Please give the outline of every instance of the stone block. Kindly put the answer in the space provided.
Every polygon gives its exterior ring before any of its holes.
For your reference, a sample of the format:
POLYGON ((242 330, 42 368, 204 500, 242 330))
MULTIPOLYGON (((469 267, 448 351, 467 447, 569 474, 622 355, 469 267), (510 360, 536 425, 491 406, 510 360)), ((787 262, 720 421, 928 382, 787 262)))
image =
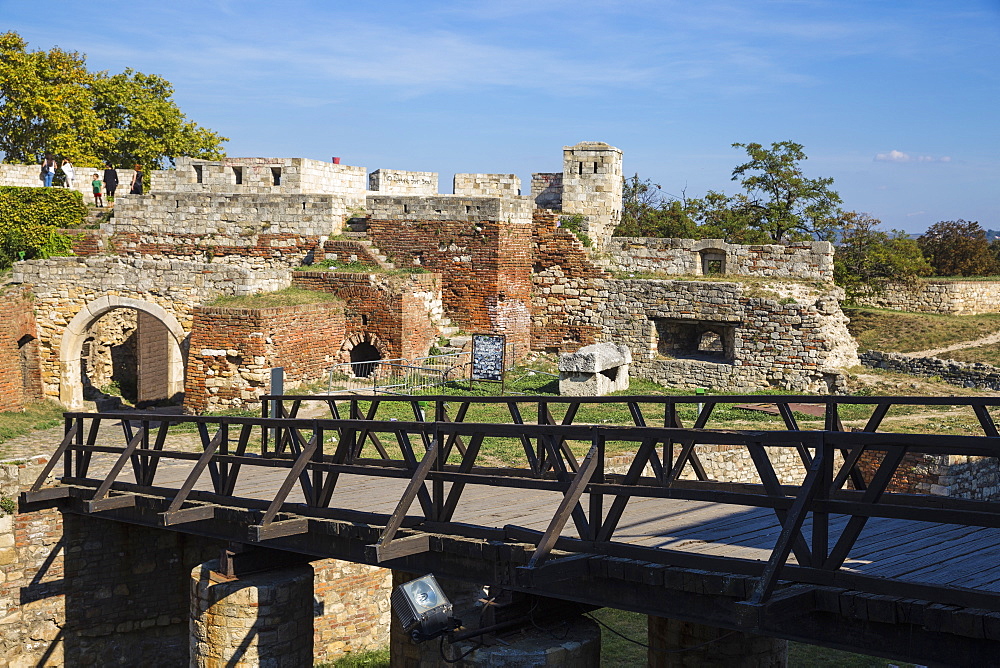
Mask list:
POLYGON ((628 346, 612 343, 587 345, 574 353, 567 353, 560 356, 559 367, 560 374, 559 385, 561 395, 576 396, 600 396, 629 388, 629 366, 633 360, 628 346))

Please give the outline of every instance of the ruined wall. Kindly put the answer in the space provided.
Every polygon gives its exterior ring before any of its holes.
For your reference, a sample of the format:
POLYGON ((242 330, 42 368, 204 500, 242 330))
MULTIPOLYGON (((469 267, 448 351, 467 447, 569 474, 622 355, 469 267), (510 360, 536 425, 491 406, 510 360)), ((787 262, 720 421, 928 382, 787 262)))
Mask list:
POLYGON ((970 363, 932 357, 916 357, 905 354, 868 350, 860 354, 860 360, 863 365, 873 368, 883 369, 927 377, 939 377, 948 383, 962 387, 977 388, 987 390, 1000 390, 1000 368, 984 363, 970 363))
POLYGON ((116 204, 116 213, 112 223, 104 226, 116 254, 227 262, 255 268, 299 266, 309 253, 326 238, 340 233, 348 210, 344 199, 333 196, 311 195, 227 195, 192 193, 156 193, 130 197, 116 204))
MULTIPOLYGON (((374 215, 370 221, 368 235, 378 247, 400 266, 416 264, 442 275, 444 309, 448 317, 468 332, 486 332, 506 334, 518 357, 527 351, 530 340, 531 254, 531 225, 526 200, 482 200, 491 218, 443 220, 414 215, 413 219, 401 219, 406 214, 397 209, 394 218, 379 218, 374 215), (505 208, 518 215, 502 216, 505 208)), ((449 209, 442 208, 438 216, 448 215, 449 209)), ((475 216, 477 212, 471 211, 462 216, 475 216)), ((390 213, 391 207, 387 205, 384 213, 390 213)))
POLYGON ((415 196, 423 195, 428 196, 438 195, 438 172, 423 172, 383 169, 379 169, 369 174, 368 189, 384 195, 415 196))
POLYGON ((871 290, 854 298, 859 305, 915 312, 926 312, 965 315, 1000 312, 1000 281, 931 281, 927 280, 911 284, 890 284, 879 290, 871 290))
POLYGON ((382 359, 411 359, 426 355, 439 333, 437 322, 443 314, 440 275, 431 273, 404 275, 391 275, 374 272, 295 271, 293 285, 301 288, 333 293, 344 301, 345 326, 344 346, 339 352, 339 362, 350 362, 348 351, 359 342, 370 343, 378 349, 382 359))
MULTIPOLYGON (((60 348, 67 325, 90 304, 110 294, 115 300, 131 299, 160 308, 175 317, 183 331, 190 331, 192 309, 222 293, 242 295, 282 289, 290 284, 289 272, 252 270, 234 265, 101 256, 82 258, 56 258, 15 263, 12 280, 29 286, 35 296, 35 314, 37 323, 41 381, 44 395, 59 400, 61 376, 60 348)), ((73 331, 73 336, 83 336, 86 331, 73 331)))
MULTIPOLYGON (((891 492, 913 494, 927 494, 966 499, 993 501, 1000 499, 1000 469, 997 458, 987 457, 950 455, 932 455, 911 453, 905 455, 886 491, 891 492)), ((868 480, 873 475, 884 457, 883 452, 865 452, 859 460, 859 466, 868 480)))
POLYGON ((515 174, 490 174, 466 173, 464 174, 455 174, 453 180, 453 191, 454 195, 471 196, 487 196, 510 197, 520 196, 521 181, 515 174))
POLYGON ((34 317, 34 300, 29 291, 21 286, 0 287, 0 411, 21 410, 26 403, 41 397, 41 382, 37 341, 38 335, 34 317))
POLYGON ((171 350, 173 345, 171 334, 164 324, 152 315, 141 311, 136 313, 137 323, 136 362, 137 370, 136 406, 141 406, 154 404, 164 400, 174 401, 179 398, 172 396, 170 385, 171 350))
POLYGON ((798 242, 785 245, 751 245, 729 244, 717 239, 694 240, 690 239, 613 237, 602 249, 601 264, 614 272, 659 273, 670 275, 702 275, 714 273, 740 275, 790 278, 832 282, 834 247, 828 242, 798 242), (722 258, 721 271, 712 271, 713 266, 708 262, 717 257, 722 258))
POLYGON ((287 390, 301 383, 321 380, 335 362, 345 335, 343 305, 335 303, 257 309, 214 307, 194 308, 185 387, 185 408, 197 412, 214 411, 259 402, 259 396, 269 391, 269 368, 284 367, 287 390))
POLYGON ((626 279, 611 278, 590 261, 581 245, 569 234, 552 226, 539 215, 536 227, 533 316, 534 349, 566 352, 591 343, 607 341, 628 344, 633 356, 632 372, 667 385, 743 389, 774 387, 824 392, 836 389, 841 381, 838 369, 858 364, 854 341, 846 329, 847 319, 839 308, 840 292, 784 282, 761 286, 738 283, 626 279))

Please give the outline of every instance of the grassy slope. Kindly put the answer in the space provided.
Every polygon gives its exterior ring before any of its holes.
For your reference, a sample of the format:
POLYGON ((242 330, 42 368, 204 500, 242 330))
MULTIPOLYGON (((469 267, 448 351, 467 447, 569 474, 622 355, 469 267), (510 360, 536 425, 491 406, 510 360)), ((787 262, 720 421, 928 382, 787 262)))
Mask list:
POLYGON ((848 329, 858 342, 860 350, 873 349, 884 351, 905 353, 936 348, 960 342, 978 339, 1000 330, 1000 314, 989 314, 965 316, 900 312, 881 309, 853 309, 843 309, 851 321, 848 329))

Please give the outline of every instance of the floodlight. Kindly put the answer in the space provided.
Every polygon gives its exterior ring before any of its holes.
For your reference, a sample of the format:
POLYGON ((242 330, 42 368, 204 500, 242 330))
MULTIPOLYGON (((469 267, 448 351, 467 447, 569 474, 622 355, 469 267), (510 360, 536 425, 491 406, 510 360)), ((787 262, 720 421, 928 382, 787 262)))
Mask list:
POLYGON ((453 606, 431 573, 415 580, 402 584, 394 590, 391 596, 391 606, 403 628, 417 643, 437 637, 458 627, 459 622, 451 617, 453 606))

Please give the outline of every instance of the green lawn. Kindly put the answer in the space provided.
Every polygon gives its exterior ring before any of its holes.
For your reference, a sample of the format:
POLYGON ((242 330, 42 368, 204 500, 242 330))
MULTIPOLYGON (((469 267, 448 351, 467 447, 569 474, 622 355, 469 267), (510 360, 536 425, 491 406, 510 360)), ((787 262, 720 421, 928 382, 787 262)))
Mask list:
POLYGON ((942 347, 956 343, 978 339, 1000 330, 1000 314, 989 314, 960 316, 940 314, 900 312, 883 309, 857 308, 845 308, 844 312, 851 320, 849 330, 858 342, 860 350, 873 349, 890 352, 912 352, 942 347))
MULTIPOLYGON (((30 404, 22 411, 0 412, 0 443, 36 430, 51 428, 62 423, 62 415, 65 409, 54 402, 42 401, 30 404)), ((3 454, 3 449, 0 445, 0 459, 3 454)))

